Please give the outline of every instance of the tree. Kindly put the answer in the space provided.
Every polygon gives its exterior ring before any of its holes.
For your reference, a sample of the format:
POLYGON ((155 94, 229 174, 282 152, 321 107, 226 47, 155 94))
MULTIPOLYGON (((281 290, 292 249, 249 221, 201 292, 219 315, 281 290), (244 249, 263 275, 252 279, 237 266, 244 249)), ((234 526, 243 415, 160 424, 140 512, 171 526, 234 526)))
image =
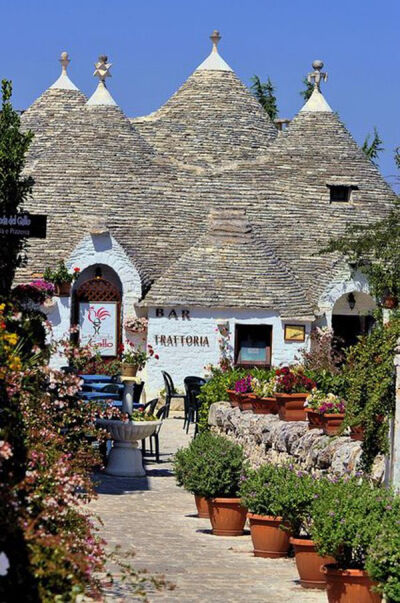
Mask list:
MULTIPOLYGON (((10 81, 2 80, 2 104, 0 114, 0 216, 14 215, 22 209, 24 203, 31 194, 34 181, 31 177, 21 175, 25 165, 26 154, 33 137, 31 132, 23 133, 20 129, 20 116, 13 108, 10 100, 12 95, 12 86, 10 81)), ((23 264, 25 257, 24 253, 26 240, 22 238, 9 236, 0 233, 0 246, 1 250, 0 259, 0 295, 7 295, 12 285, 17 267, 23 264)))
POLYGON ((382 143, 383 142, 380 138, 379 134, 376 127, 374 127, 374 134, 372 140, 370 144, 370 139, 371 135, 367 134, 362 147, 362 151, 364 152, 368 159, 370 159, 375 166, 376 164, 376 160, 379 153, 384 150, 382 143))
POLYGON ((306 102, 310 98, 314 89, 314 84, 309 81, 307 77, 304 77, 302 81, 303 85, 304 83, 305 89, 301 91, 300 90, 300 94, 304 99, 306 102))
POLYGON ((258 101, 269 116, 272 121, 278 117, 278 113, 277 100, 275 94, 275 90, 274 86, 269 77, 268 78, 266 83, 262 83, 257 75, 254 75, 251 79, 252 82, 251 89, 253 95, 258 101))

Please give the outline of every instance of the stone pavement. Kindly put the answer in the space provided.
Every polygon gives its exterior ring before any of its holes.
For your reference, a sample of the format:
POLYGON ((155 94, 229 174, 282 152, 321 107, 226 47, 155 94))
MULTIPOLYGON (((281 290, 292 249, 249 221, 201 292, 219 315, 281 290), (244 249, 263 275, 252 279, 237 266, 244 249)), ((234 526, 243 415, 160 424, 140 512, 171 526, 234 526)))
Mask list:
MULTIPOLYGON (((160 433, 161 463, 148 462, 146 478, 116 478, 104 475, 100 475, 99 499, 91 504, 91 509, 99 514, 104 523, 102 534, 110 546, 121 545, 123 550, 134 548, 136 553, 133 563, 135 568, 148 570, 149 574, 162 575, 175 586, 174 590, 149 591, 148 598, 151 602, 163 601, 184 603, 194 602, 233 603, 245 601, 249 603, 301 603, 326 602, 326 596, 323 592, 303 590, 298 584, 296 568, 293 559, 272 560, 253 557, 249 531, 242 537, 219 537, 211 535, 209 519, 197 519, 193 496, 178 488, 171 471, 170 455, 179 447, 190 441, 182 429, 182 419, 178 413, 165 421, 160 433)), ((138 600, 120 585, 119 594, 110 595, 109 600, 131 601, 138 600)))

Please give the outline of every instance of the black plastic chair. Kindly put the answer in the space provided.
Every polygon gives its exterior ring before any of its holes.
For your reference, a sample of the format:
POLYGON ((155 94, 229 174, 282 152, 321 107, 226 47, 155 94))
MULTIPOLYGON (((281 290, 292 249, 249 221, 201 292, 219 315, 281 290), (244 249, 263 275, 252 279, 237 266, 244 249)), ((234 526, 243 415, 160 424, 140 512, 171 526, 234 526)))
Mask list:
POLYGON ((189 376, 184 379, 184 384, 186 393, 187 405, 187 416, 185 416, 186 432, 187 434, 189 429, 190 423, 195 423, 195 436, 198 432, 198 419, 199 409, 201 405, 198 400, 198 396, 200 393, 201 387, 207 382, 203 378, 195 376, 189 376))
POLYGON ((171 377, 166 371, 162 371, 165 387, 166 393, 165 397, 166 401, 165 405, 166 409, 165 414, 166 419, 169 415, 171 399, 175 398, 180 398, 184 400, 184 404, 186 404, 186 398, 185 394, 181 394, 177 392, 174 385, 171 377))
MULTIPOLYGON (((156 462, 158 463, 160 462, 159 439, 159 433, 162 426, 162 422, 157 426, 156 430, 149 438, 149 452, 146 452, 146 439, 142 439, 142 456, 155 456, 156 462), (153 442, 154 444, 154 454, 153 451, 153 442)), ((143 411, 150 415, 156 414, 157 419, 161 419, 161 422, 165 417, 166 405, 162 406, 155 414, 155 410, 158 403, 158 398, 155 398, 146 404, 143 411)))

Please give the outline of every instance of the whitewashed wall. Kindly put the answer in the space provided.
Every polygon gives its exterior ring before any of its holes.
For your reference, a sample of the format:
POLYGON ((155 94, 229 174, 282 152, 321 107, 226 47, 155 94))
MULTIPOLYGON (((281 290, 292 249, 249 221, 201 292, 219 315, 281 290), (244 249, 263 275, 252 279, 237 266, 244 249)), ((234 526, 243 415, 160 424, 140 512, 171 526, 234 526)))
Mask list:
MULTIPOLYGON (((234 347, 235 324, 266 324, 272 326, 272 364, 276 366, 293 362, 303 347, 308 345, 308 338, 310 330, 310 323, 306 324, 306 343, 284 342, 284 324, 277 313, 268 311, 257 311, 224 309, 216 310, 181 307, 163 307, 164 316, 157 316, 157 308, 149 308, 149 318, 148 341, 153 347, 160 358, 149 362, 147 368, 147 397, 158 395, 159 391, 164 387, 161 372, 165 369, 171 375, 176 386, 183 389, 183 381, 186 376, 192 375, 203 376, 205 366, 209 364, 218 364, 220 356, 218 340, 221 336, 217 330, 217 320, 229 320, 232 347, 234 347), (181 312, 189 310, 189 320, 186 315, 181 312), (209 345, 203 345, 206 337, 209 345), (162 344, 161 336, 166 337, 162 344)), ((296 324, 293 320, 289 324, 296 324)))
POLYGON ((374 310, 376 306, 375 302, 369 294, 369 287, 368 282, 364 274, 359 271, 352 273, 349 268, 338 278, 330 284, 320 298, 318 305, 321 313, 325 315, 325 320, 321 320, 322 325, 332 326, 332 315, 335 314, 355 316, 368 314, 374 310), (353 310, 350 310, 347 300, 347 296, 350 292, 354 293, 356 304, 353 310))
MULTIPOLYGON (((103 267, 104 277, 115 282, 115 272, 122 289, 122 320, 128 315, 136 315, 135 305, 141 297, 142 289, 140 275, 120 244, 107 231, 100 234, 88 234, 77 246, 66 261, 67 266, 71 271, 75 267, 80 267, 81 275, 75 283, 75 287, 85 280, 94 277, 94 266, 99 265, 103 267)), ((56 298, 56 307, 46 314, 53 327, 53 340, 63 339, 68 333, 71 319, 71 297, 66 297, 56 298)), ((65 357, 55 356, 51 360, 52 366, 60 367, 66 363, 65 357)))

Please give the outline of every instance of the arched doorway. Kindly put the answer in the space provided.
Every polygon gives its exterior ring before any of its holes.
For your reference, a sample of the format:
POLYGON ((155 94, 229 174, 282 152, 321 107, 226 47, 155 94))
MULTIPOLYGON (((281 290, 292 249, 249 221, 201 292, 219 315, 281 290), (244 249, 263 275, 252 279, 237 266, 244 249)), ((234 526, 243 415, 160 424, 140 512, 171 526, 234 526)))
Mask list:
POLYGON ((89 266, 80 277, 73 290, 73 302, 72 323, 79 325, 79 341, 83 346, 89 343, 97 348, 101 356, 111 358, 116 357, 118 353, 118 347, 121 342, 121 306, 122 296, 120 283, 118 277, 114 271, 108 267, 98 266, 89 266))
POLYGON ((375 320, 372 314, 376 307, 375 301, 369 294, 358 291, 353 291, 345 294, 338 298, 334 305, 332 313, 332 327, 335 335, 338 339, 338 343, 339 347, 346 348, 357 343, 357 337, 368 333, 374 324, 375 320))

